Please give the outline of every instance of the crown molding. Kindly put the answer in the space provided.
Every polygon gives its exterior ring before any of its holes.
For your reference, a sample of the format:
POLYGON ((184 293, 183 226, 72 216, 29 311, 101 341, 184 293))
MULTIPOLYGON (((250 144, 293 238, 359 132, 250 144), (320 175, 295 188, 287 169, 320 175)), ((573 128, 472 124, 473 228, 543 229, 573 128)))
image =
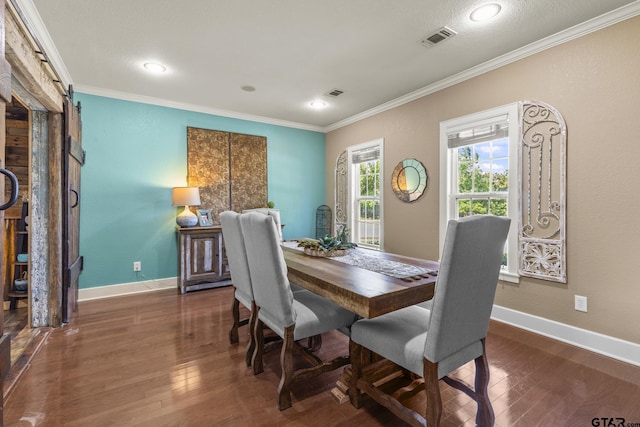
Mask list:
POLYGON ((462 82, 551 48, 639 15, 640 15, 640 0, 637 0, 629 4, 590 20, 572 27, 513 51, 446 78, 405 95, 358 114, 324 127, 323 131, 327 133, 410 102, 462 82))
MULTIPOLYGON (((101 96, 184 110, 261 123, 323 133, 323 127, 260 116, 218 109, 187 103, 183 103, 125 92, 116 91, 78 84, 74 86, 74 91, 101 96)), ((51 65, 57 72, 65 88, 74 83, 64 62, 38 12, 32 0, 9 0, 16 10, 33 37, 46 54, 51 65)))
MULTIPOLYGON (((268 124, 318 132, 327 133, 402 105, 522 59, 636 16, 640 14, 640 0, 637 0, 617 9, 508 53, 390 101, 325 127, 287 121, 201 106, 111 90, 79 85, 74 90, 79 92, 179 109, 268 124)), ((74 83, 32 0, 10 0, 19 13, 37 41, 41 44, 51 64, 59 75, 65 87, 74 83)))
POLYGON ((40 46, 45 54, 50 64, 58 75, 64 88, 68 88, 73 82, 70 74, 61 56, 39 14, 32 0, 9 0, 33 38, 40 46))
POLYGON ((153 105, 219 116, 230 118, 298 129, 323 133, 323 127, 260 116, 213 108, 199 105, 179 102, 158 98, 130 93, 83 85, 78 85, 74 87, 74 91, 87 94, 153 105))

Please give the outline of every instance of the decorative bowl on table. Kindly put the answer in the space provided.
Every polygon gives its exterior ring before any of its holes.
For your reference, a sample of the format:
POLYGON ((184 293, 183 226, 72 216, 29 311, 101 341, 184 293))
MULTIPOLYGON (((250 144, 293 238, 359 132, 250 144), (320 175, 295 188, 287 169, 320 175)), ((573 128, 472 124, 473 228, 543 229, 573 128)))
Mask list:
POLYGON ((335 257, 347 255, 348 251, 358 246, 357 245, 348 241, 348 234, 345 228, 336 237, 332 237, 328 235, 321 239, 303 239, 299 240, 298 246, 304 248, 304 253, 310 256, 323 257, 335 257))
POLYGON ((14 287, 16 292, 26 292, 28 288, 28 280, 24 279, 16 279, 14 282, 14 287))
POLYGON ((337 249, 326 251, 319 249, 314 249, 305 247, 303 252, 307 255, 317 257, 337 257, 344 256, 350 251, 347 249, 337 249))

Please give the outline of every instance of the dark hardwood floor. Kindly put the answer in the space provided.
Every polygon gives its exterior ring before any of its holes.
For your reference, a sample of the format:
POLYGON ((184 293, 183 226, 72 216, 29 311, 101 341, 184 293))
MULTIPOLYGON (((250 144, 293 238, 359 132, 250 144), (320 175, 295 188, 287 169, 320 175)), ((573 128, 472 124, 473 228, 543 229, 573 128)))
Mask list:
MULTIPOLYGON (((276 406, 276 391, 279 379, 279 350, 265 354, 265 372, 254 377, 245 364, 246 327, 241 329, 240 345, 229 345, 228 335, 231 319, 232 288, 219 288, 183 295, 171 290, 80 303, 78 317, 68 326, 53 330, 5 402, 4 413, 5 426, 394 426, 403 426, 393 415, 366 398, 363 408, 356 410, 349 403, 339 404, 329 393, 341 371, 336 371, 293 388, 293 408, 280 412, 276 406)), ((640 423, 640 368, 623 363, 493 321, 486 341, 491 373, 490 393, 499 426, 592 426, 592 418, 621 417, 628 423, 640 423)), ((464 395, 441 383, 444 405, 443 426, 472 425, 476 405, 464 395)), ((336 333, 324 337, 321 355, 328 356, 347 352, 348 338, 336 333)), ((459 369, 459 376, 469 381, 473 374, 472 364, 459 369)))

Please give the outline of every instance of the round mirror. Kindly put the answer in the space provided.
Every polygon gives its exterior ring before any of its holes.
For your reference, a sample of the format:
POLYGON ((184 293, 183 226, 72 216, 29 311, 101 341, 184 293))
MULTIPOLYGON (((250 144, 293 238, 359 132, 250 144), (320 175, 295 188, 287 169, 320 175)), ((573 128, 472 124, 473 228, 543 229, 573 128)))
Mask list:
POLYGON ((392 177, 392 188, 397 197, 404 202, 412 202, 420 198, 423 194, 427 186, 428 178, 426 170, 423 164, 419 161, 415 159, 405 159, 395 167, 392 177))

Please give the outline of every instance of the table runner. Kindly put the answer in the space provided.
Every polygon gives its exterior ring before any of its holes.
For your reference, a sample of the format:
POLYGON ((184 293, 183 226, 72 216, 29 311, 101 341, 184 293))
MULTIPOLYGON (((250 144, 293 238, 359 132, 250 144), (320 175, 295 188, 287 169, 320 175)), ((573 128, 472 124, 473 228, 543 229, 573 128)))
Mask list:
MULTIPOLYGON (((345 263, 392 277, 401 279, 413 276, 419 276, 434 272, 434 270, 423 268, 403 263, 380 258, 353 250, 348 252, 346 256, 332 257, 328 257, 327 259, 345 263)), ((287 247, 303 251, 303 247, 298 247, 298 241, 286 241, 281 244, 287 247)))

